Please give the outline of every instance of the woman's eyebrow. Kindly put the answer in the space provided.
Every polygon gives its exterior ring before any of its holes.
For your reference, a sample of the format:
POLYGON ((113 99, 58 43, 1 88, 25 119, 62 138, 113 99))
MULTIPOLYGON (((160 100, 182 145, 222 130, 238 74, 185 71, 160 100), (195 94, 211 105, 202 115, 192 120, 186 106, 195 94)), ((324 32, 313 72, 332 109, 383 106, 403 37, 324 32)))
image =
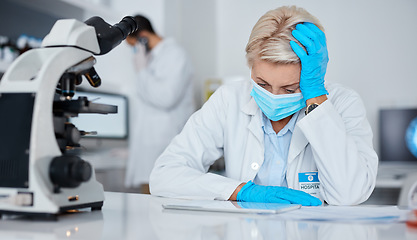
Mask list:
POLYGON ((257 79, 265 83, 269 84, 269 83, 260 77, 259 76, 255 78, 257 78, 257 79))
POLYGON ((290 84, 282 86, 282 87, 286 88, 287 87, 299 87, 299 82, 291 84, 290 84))

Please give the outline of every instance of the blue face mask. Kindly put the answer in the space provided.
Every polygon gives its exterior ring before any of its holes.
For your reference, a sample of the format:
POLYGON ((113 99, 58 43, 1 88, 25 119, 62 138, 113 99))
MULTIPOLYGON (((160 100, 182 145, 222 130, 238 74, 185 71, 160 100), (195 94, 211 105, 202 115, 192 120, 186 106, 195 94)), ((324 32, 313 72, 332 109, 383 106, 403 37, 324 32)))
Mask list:
POLYGON ((147 38, 143 37, 139 37, 138 39, 137 37, 137 40, 135 44, 132 48, 133 48, 133 53, 135 54, 140 50, 140 46, 144 46, 145 50, 145 52, 147 55, 150 51, 151 50, 149 46, 149 42, 147 38))
POLYGON ((264 114, 272 121, 278 121, 287 117, 295 113, 300 110, 306 106, 305 101, 302 94, 300 93, 287 94, 275 95, 266 90, 260 86, 252 80, 253 88, 250 95, 253 96, 255 101, 264 114))

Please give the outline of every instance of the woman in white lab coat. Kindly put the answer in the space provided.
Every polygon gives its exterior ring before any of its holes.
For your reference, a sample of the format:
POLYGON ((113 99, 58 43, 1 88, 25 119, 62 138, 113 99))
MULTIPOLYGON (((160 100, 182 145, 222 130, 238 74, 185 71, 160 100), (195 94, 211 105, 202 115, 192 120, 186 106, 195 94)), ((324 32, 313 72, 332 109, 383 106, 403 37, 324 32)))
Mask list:
POLYGON ((350 205, 359 204, 368 199, 375 186, 378 158, 372 146, 372 132, 368 122, 363 104, 357 93, 340 85, 334 84, 323 84, 328 60, 325 35, 318 20, 303 9, 292 6, 275 9, 262 16, 253 29, 246 49, 248 64, 251 69, 251 81, 234 82, 220 87, 199 111, 192 115, 183 130, 171 143, 157 161, 152 172, 150 182, 151 193, 158 196, 231 200, 246 202, 273 202, 296 203, 306 205, 320 205, 323 200, 330 204, 339 205, 350 205), (225 160, 225 176, 207 172, 209 168, 222 155, 225 160))
POLYGON ((138 31, 127 37, 128 43, 136 48, 135 65, 137 72, 137 78, 134 85, 138 97, 135 102, 134 109, 134 122, 130 124, 133 128, 130 135, 129 157, 126 169, 127 173, 125 181, 125 187, 138 187, 143 184, 149 183, 149 176, 156 160, 170 142, 182 129, 190 115, 195 111, 192 78, 192 68, 190 60, 185 51, 172 38, 163 38, 155 33, 148 19, 139 15, 135 17, 139 26, 138 31))

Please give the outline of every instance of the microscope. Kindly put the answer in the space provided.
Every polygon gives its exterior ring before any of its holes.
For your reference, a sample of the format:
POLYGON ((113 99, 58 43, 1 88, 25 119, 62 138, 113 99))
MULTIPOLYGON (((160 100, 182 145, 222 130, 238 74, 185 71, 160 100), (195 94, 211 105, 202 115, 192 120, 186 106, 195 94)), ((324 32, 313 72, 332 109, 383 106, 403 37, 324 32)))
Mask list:
POLYGON ((96 181, 92 166, 77 155, 80 146, 79 141, 82 136, 93 133, 86 130, 80 130, 68 120, 81 114, 102 114, 117 113, 117 106, 94 103, 85 97, 73 98, 77 86, 85 79, 94 87, 99 87, 102 81, 94 68, 96 61, 93 55, 102 55, 107 53, 119 44, 131 33, 137 30, 137 24, 133 17, 123 17, 120 22, 112 26, 99 17, 93 17, 84 22, 71 19, 58 20, 43 41, 41 48, 29 50, 16 59, 6 72, 0 82, 0 215, 25 215, 33 217, 55 218, 62 212, 84 208, 91 208, 91 210, 99 210, 103 207, 104 193, 102 185, 96 181))

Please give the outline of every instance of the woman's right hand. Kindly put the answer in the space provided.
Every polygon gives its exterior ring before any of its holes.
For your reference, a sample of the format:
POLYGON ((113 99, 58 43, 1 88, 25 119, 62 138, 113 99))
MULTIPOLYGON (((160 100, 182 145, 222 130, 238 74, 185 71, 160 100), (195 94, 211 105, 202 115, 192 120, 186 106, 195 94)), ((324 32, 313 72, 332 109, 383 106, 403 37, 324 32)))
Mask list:
POLYGON ((263 186, 254 184, 251 180, 238 191, 236 198, 237 201, 250 202, 278 203, 283 203, 300 204, 304 206, 319 206, 323 204, 318 198, 314 197, 309 194, 302 191, 292 189, 284 187, 274 186, 263 186))

